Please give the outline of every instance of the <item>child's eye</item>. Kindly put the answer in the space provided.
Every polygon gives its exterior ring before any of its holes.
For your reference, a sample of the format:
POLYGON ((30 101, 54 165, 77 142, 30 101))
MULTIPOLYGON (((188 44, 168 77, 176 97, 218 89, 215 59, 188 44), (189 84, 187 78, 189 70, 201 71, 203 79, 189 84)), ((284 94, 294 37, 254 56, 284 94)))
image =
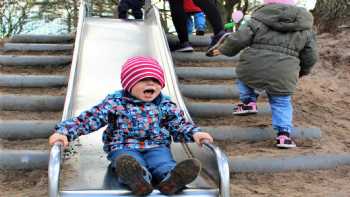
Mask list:
POLYGON ((153 78, 144 78, 146 79, 142 79, 141 81, 146 82, 151 81, 155 83, 159 84, 159 81, 157 79, 153 78))

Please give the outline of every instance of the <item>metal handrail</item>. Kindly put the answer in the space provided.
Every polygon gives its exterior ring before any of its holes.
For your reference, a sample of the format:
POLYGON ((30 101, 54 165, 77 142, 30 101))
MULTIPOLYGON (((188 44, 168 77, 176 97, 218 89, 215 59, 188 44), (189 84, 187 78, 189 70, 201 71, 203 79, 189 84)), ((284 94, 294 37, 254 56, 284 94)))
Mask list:
POLYGON ((48 187, 49 197, 57 197, 59 194, 59 181, 61 162, 61 156, 63 151, 63 147, 61 143, 57 142, 59 143, 55 143, 51 149, 50 153, 48 171, 48 176, 49 178, 48 183, 48 187))
POLYGON ((208 148, 214 153, 216 157, 217 163, 220 179, 219 183, 220 191, 220 196, 223 197, 230 197, 230 175, 228 158, 218 147, 213 145, 213 144, 207 142, 203 142, 203 145, 208 148))
POLYGON ((75 44, 73 54, 73 58, 72 60, 69 78, 69 82, 67 88, 67 92, 62 116, 62 120, 66 120, 71 114, 71 100, 76 76, 76 69, 78 62, 78 56, 79 50, 81 43, 81 38, 83 23, 89 11, 88 3, 87 5, 86 1, 91 1, 89 0, 81 0, 81 2, 79 10, 79 19, 77 29, 75 44))

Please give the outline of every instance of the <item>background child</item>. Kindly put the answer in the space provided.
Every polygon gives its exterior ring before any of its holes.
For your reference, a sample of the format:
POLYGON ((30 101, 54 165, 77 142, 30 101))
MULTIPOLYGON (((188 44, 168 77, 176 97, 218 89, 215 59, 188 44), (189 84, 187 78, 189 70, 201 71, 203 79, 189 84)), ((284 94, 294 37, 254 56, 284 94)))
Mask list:
POLYGON ((240 98, 242 104, 237 105, 233 114, 256 113, 257 111, 256 103, 258 95, 254 91, 254 89, 265 90, 268 96, 272 114, 272 126, 277 131, 276 146, 282 148, 292 148, 296 146, 290 137, 293 128, 292 123, 293 108, 291 102, 291 96, 295 90, 298 79, 303 76, 309 74, 312 67, 315 63, 317 59, 317 54, 315 34, 312 30, 313 22, 313 17, 306 9, 294 6, 295 2, 292 0, 265 0, 264 5, 257 9, 245 26, 228 36, 222 45, 217 49, 215 49, 211 55, 216 55, 223 54, 229 56, 235 55, 241 50, 245 48, 240 55, 239 65, 236 69, 238 79, 236 82, 240 92, 240 98))
POLYGON ((144 0, 120 0, 118 6, 118 18, 123 19, 127 19, 128 17, 128 13, 129 9, 131 9, 131 13, 134 17, 136 19, 142 19, 143 17, 142 7, 144 6, 145 2, 144 0))
POLYGON ((187 22, 187 28, 188 34, 192 34, 193 30, 193 23, 196 31, 196 35, 200 35, 200 36, 204 35, 206 27, 206 21, 205 16, 201 9, 197 6, 194 4, 192 0, 184 0, 184 9, 188 17, 187 22), (192 18, 193 16, 193 20, 192 18))
MULTIPOLYGON (((184 10, 183 0, 168 0, 171 13, 173 23, 176 30, 179 41, 179 45, 175 51, 180 52, 193 52, 194 50, 190 43, 189 44, 188 34, 186 26, 187 16, 186 12, 184 10)), ((211 39, 208 50, 209 54, 214 49, 217 43, 221 41, 224 37, 226 33, 223 28, 223 24, 219 10, 216 6, 214 1, 210 0, 191 0, 199 7, 200 7, 205 14, 208 20, 212 27, 214 35, 211 39)))
POLYGON ((151 181, 157 184, 160 191, 164 194, 173 194, 181 190, 196 178, 200 170, 200 162, 195 159, 188 159, 176 164, 170 151, 171 136, 176 141, 190 142, 194 141, 199 144, 204 140, 213 141, 212 137, 207 133, 203 132, 192 123, 185 120, 183 111, 176 107, 176 104, 171 101, 170 98, 161 94, 161 89, 165 86, 164 73, 160 65, 155 59, 148 57, 134 57, 127 60, 122 68, 121 75, 121 82, 123 89, 107 96, 102 102, 88 110, 83 112, 78 116, 60 123, 55 128, 55 133, 50 136, 49 142, 51 145, 58 141, 62 141, 66 148, 69 142, 82 135, 84 135, 99 129, 106 125, 107 127, 103 134, 104 150, 108 155, 107 156, 115 170, 120 182, 126 185, 137 195, 146 195, 152 192, 153 188, 151 181))

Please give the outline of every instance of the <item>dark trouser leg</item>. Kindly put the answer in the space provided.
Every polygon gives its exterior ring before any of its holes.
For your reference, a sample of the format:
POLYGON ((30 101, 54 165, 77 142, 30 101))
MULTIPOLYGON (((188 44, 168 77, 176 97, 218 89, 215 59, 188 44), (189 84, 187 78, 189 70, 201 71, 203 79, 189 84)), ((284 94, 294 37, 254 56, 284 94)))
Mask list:
POLYGON ((172 20, 173 22, 180 41, 180 43, 188 42, 188 37, 186 25, 187 17, 187 15, 184 10, 183 5, 183 0, 169 0, 169 3, 171 11, 172 20))
POLYGON ((128 0, 122 0, 119 2, 118 9, 118 18, 123 19, 127 19, 127 14, 129 7, 127 1, 128 0))
POLYGON ((129 4, 132 4, 132 14, 135 18, 136 19, 142 19, 143 17, 143 15, 142 8, 145 3, 145 1, 143 0, 134 0, 129 2, 131 3, 129 4))
POLYGON ((142 19, 143 18, 143 14, 141 9, 136 9, 138 10, 132 10, 132 14, 135 18, 136 19, 142 19))
POLYGON ((215 4, 209 0, 193 0, 194 3, 199 7, 200 7, 205 14, 207 18, 213 29, 215 35, 219 33, 219 32, 223 30, 223 24, 221 16, 215 4))

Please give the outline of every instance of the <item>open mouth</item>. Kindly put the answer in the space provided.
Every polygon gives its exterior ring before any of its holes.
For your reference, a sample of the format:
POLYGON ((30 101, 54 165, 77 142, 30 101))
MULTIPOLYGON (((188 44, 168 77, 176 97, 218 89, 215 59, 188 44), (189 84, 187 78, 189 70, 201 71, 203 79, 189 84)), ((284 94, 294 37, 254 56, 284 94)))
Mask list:
POLYGON ((145 89, 143 92, 144 94, 148 95, 152 95, 156 92, 155 91, 154 89, 145 89))

